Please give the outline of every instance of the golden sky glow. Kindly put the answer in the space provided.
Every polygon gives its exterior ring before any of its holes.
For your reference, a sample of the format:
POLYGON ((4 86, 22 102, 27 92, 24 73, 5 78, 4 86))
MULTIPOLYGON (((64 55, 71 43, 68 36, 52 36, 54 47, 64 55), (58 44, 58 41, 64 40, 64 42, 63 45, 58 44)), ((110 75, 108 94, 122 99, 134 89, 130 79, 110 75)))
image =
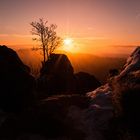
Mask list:
POLYGON ((140 0, 126 0, 128 1, 120 0, 0 0, 0 44, 3 44, 13 46, 31 47, 36 44, 32 40, 31 32, 31 27, 29 23, 33 21, 38 20, 38 18, 43 18, 48 20, 49 24, 54 23, 58 25, 57 31, 60 37, 64 39, 68 36, 73 40, 71 43, 67 43, 70 41, 66 41, 65 46, 69 50, 75 51, 79 51, 83 53, 104 53, 102 52, 111 53, 116 53, 128 52, 133 49, 129 46, 136 46, 140 44, 140 27, 139 29, 140 21, 140 0))

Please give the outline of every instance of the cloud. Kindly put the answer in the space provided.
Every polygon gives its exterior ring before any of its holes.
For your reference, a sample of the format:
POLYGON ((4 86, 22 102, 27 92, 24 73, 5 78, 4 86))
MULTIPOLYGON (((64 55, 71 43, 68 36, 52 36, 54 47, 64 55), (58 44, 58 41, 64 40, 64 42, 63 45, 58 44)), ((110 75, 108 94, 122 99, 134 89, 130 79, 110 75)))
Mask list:
POLYGON ((131 45, 115 45, 111 47, 118 48, 135 48, 137 46, 131 45))
POLYGON ((102 37, 75 37, 72 39, 76 39, 89 40, 106 40, 108 38, 102 37))
POLYGON ((10 35, 6 34, 0 34, 0 37, 8 37, 10 35))
POLYGON ((16 34, 0 34, 0 37, 11 37, 12 35, 12 37, 25 38, 31 38, 32 36, 33 35, 28 35, 16 34))

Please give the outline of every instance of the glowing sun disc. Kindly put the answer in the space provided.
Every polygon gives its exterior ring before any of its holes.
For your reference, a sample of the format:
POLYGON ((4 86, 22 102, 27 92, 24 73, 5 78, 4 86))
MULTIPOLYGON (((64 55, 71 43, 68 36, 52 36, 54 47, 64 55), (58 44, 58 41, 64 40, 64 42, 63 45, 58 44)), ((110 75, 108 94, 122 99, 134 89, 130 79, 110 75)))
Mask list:
POLYGON ((66 37, 68 38, 64 38, 63 43, 63 50, 67 52, 76 52, 77 51, 75 39, 74 41, 73 39, 69 37, 70 38, 66 37))
POLYGON ((70 38, 65 38, 63 42, 65 44, 63 45, 69 46, 67 45, 72 45, 73 40, 70 38))

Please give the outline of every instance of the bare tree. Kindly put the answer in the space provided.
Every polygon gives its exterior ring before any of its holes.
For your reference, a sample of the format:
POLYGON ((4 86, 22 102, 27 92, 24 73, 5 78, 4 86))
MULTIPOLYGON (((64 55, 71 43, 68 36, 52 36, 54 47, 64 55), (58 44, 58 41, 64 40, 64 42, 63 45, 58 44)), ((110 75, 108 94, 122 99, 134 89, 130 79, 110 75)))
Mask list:
POLYGON ((48 21, 44 21, 41 17, 41 19, 38 20, 40 21, 31 22, 32 29, 31 33, 32 31, 32 34, 36 36, 36 37, 32 39, 38 41, 42 44, 40 44, 41 46, 42 47, 38 49, 41 49, 43 50, 43 64, 44 64, 46 60, 50 58, 50 56, 54 51, 56 48, 60 46, 62 41, 60 37, 57 36, 56 31, 57 26, 55 24, 47 25, 48 21))

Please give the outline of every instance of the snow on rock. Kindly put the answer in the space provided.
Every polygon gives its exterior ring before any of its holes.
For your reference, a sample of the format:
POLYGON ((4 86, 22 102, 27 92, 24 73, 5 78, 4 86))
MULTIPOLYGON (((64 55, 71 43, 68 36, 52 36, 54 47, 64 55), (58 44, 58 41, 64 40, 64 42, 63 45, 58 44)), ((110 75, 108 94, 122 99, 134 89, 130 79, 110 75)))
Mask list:
MULTIPOLYGON (((97 106, 101 108, 106 108, 106 104, 107 105, 111 107, 112 106, 110 100, 110 99, 112 92, 112 88, 110 84, 108 83, 104 85, 91 92, 89 92, 88 91, 87 96, 91 98, 91 106, 96 106, 97 108, 97 106)), ((124 68, 118 76, 114 77, 114 80, 120 80, 125 76, 133 74, 133 75, 137 75, 139 74, 140 66, 140 47, 137 47, 134 51, 129 57, 127 60, 126 64, 125 64, 124 68)))
POLYGON ((86 110, 85 115, 86 113, 86 118, 85 120, 86 124, 88 127, 88 135, 87 140, 93 140, 91 139, 98 140, 104 140, 104 133, 108 128, 109 121, 113 116, 113 108, 111 98, 111 91, 112 91, 110 86, 108 85, 110 84, 106 84, 102 86, 91 92, 87 93, 87 96, 91 98, 91 100, 90 107, 86 110))
POLYGON ((126 65, 125 63, 124 68, 120 74, 119 77, 122 77, 130 73, 131 72, 132 72, 136 71, 140 69, 140 47, 137 47, 134 51, 129 57, 127 60, 126 65))
MULTIPOLYGON (((86 112, 87 112, 86 115, 87 119, 84 120, 86 120, 86 124, 88 124, 88 130, 89 136, 87 139, 89 140, 94 138, 94 140, 103 140, 104 138, 104 130, 106 130, 108 126, 109 122, 109 121, 113 116, 114 108, 112 102, 112 87, 110 83, 108 83, 104 85, 91 92, 89 92, 88 91, 87 96, 91 98, 91 101, 90 106, 86 112)), ((133 74, 134 75, 138 75, 140 72, 137 70, 140 70, 140 47, 137 47, 133 53, 131 54, 129 58, 128 58, 123 70, 122 71, 119 75, 113 78, 113 79, 116 83, 118 79, 119 81, 123 79, 123 77, 127 77, 128 80, 132 80, 128 77, 133 74)))

